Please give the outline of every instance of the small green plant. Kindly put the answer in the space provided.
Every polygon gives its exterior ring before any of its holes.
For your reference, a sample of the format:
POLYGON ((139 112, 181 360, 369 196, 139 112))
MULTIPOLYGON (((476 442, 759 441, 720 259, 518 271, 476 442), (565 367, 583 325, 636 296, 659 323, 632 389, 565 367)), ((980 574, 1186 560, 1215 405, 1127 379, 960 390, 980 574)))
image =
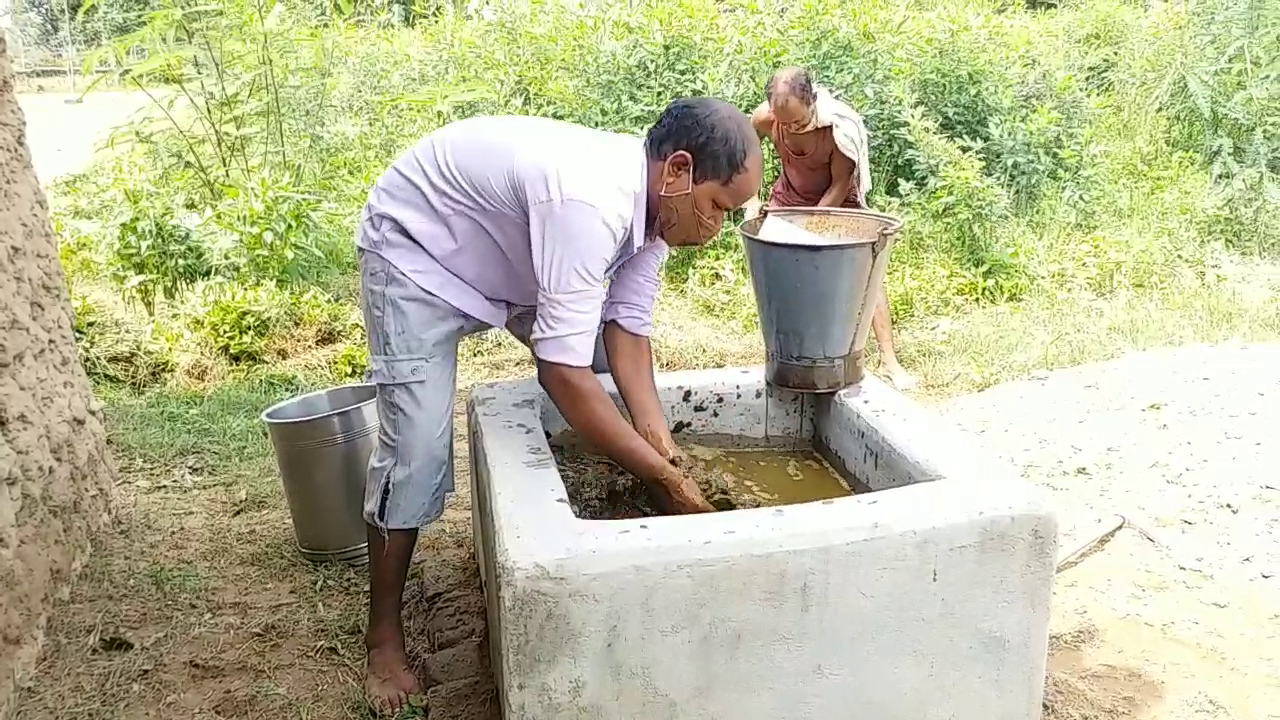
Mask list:
POLYGON ((127 208, 114 226, 115 239, 112 257, 111 277, 117 283, 126 299, 139 301, 150 315, 154 315, 157 297, 172 300, 212 274, 210 260, 205 246, 201 243, 192 227, 179 223, 167 209, 150 204, 143 193, 125 189, 123 193, 127 208))
POLYGON ((220 231, 224 254, 228 263, 227 275, 238 278, 267 280, 284 283, 298 283, 324 274, 323 264, 327 259, 319 243, 323 204, 314 196, 293 190, 295 177, 288 172, 277 174, 265 167, 261 173, 246 182, 224 188, 225 197, 214 210, 214 221, 220 231))
POLYGON ((330 365, 330 371, 335 379, 339 381, 363 381, 369 367, 369 358, 367 345, 361 342, 346 345, 338 355, 334 357, 330 365))
POLYGON ((296 327, 307 331, 313 343, 317 346, 326 346, 354 340, 363 341, 364 333, 357 309, 349 305, 335 301, 331 296, 318 289, 313 288, 291 298, 291 320, 296 327))
POLYGON ((272 334, 280 329, 288 313, 288 298, 274 285, 247 287, 231 284, 221 284, 212 290, 212 299, 203 315, 194 321, 195 329, 216 353, 236 365, 258 364, 265 359, 272 334))

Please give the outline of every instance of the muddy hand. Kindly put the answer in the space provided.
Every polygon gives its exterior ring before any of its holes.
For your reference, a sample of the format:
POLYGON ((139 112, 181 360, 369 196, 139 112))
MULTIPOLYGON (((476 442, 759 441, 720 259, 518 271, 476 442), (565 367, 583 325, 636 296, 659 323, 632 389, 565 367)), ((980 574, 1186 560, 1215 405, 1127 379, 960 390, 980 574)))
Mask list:
POLYGON ((662 479, 661 484, 668 497, 672 510, 679 514, 688 514, 710 512, 715 512, 715 508, 707 501, 696 483, 682 473, 677 472, 662 479))
POLYGON ((688 455, 676 445, 672 444, 671 448, 672 452, 666 459, 678 468, 685 468, 689 467, 690 463, 688 455))
POLYGON ((686 467, 688 459, 684 453, 675 443, 670 433, 664 425, 655 426, 650 424, 643 427, 639 432, 642 436, 663 458, 676 467, 686 467))
POLYGON ((662 456, 666 460, 678 468, 684 468, 689 466, 689 459, 682 449, 679 448, 669 434, 663 432, 663 437, 661 437, 655 447, 662 456))

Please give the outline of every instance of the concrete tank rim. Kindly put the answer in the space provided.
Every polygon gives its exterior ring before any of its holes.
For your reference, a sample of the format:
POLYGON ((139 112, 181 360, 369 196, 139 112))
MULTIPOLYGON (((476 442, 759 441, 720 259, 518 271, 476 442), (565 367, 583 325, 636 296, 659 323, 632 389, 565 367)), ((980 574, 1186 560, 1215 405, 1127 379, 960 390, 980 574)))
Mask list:
POLYGON ((328 387, 294 396, 279 402, 267 408, 260 414, 259 418, 266 426, 277 426, 301 424, 318 420, 365 407, 377 401, 376 384, 359 382, 328 387), (312 415, 294 418, 285 418, 271 417, 282 409, 312 397, 326 395, 345 389, 357 389, 368 390, 372 393, 369 398, 357 403, 319 413, 312 415))

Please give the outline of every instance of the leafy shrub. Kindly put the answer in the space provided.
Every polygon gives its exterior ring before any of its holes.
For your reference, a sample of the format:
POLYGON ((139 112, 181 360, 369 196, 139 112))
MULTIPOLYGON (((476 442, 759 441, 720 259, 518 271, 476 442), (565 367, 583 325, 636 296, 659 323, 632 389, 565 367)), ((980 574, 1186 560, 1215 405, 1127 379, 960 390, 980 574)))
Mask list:
POLYGON ((292 298, 290 305, 290 316, 293 327, 307 330, 312 344, 316 346, 325 346, 357 340, 363 343, 364 330, 358 308, 336 301, 332 297, 317 289, 310 289, 292 298))
POLYGON ((1214 181, 1206 229, 1215 239, 1237 248, 1274 254, 1278 245, 1275 201, 1280 195, 1280 62, 1280 5, 1273 2, 1234 2, 1230 0, 1210 0, 1189 4, 1178 12, 1168 8, 1153 16, 1149 47, 1123 92, 1148 112, 1159 112, 1167 125, 1170 146, 1202 157, 1214 181))
POLYGON ((298 357, 315 349, 339 344, 363 342, 363 328, 354 307, 336 301, 316 288, 295 294, 275 284, 244 286, 228 283, 220 283, 206 288, 206 300, 199 316, 192 322, 192 331, 219 356, 234 365, 252 365, 298 357))
POLYGON ((337 381, 344 382, 363 381, 369 367, 369 358, 367 345, 363 343, 352 343, 344 346, 341 352, 331 361, 330 372, 337 381))
POLYGON ((157 296, 172 300, 211 275, 209 252, 191 226, 179 223, 168 209, 146 204, 142 194, 127 189, 123 194, 126 201, 123 216, 116 221, 111 274, 125 298, 139 301, 150 315, 154 315, 157 296))
POLYGON ((216 353, 234 364, 256 364, 266 359, 268 345, 274 332, 278 331, 287 317, 287 297, 274 285, 247 287, 230 284, 220 284, 211 291, 211 299, 203 316, 194 319, 194 329, 216 353))
POLYGON ((904 201, 914 208, 913 227, 904 234, 903 242, 926 258, 942 254, 954 262, 952 273, 960 281, 952 285, 953 291, 971 299, 983 301, 1000 301, 1020 298, 1028 288, 1026 277, 1015 250, 999 235, 1010 212, 1010 200, 1004 187, 986 173, 985 163, 971 147, 967 149, 942 133, 938 122, 914 112, 908 117, 904 134, 911 144, 907 156, 916 169, 916 175, 927 178, 920 186, 904 181, 900 187, 904 201))
POLYGON ((325 264, 327 257, 318 244, 323 203, 315 196, 293 190, 295 177, 288 173, 277 176, 265 168, 262 173, 248 182, 224 188, 225 197, 217 206, 213 216, 226 266, 223 273, 225 277, 245 279, 252 278, 284 283, 297 283, 323 275, 325 270, 316 268, 325 264))
MULTIPOLYGON (((954 313, 972 304, 1016 301, 1041 293, 1111 293, 1161 287, 1171 278, 1209 273, 1221 248, 1272 254, 1280 243, 1280 64, 1280 4, 1224 0, 1147 6, 1128 0, 1068 1, 1032 9, 998 0, 762 2, 758 0, 603 0, 586 4, 552 1, 467 3, 278 4, 231 0, 210 6, 186 0, 160 0, 141 27, 112 44, 93 60, 118 63, 122 81, 141 88, 163 74, 172 87, 151 89, 159 107, 153 122, 132 126, 117 139, 132 143, 128 156, 76 182, 81 196, 58 212, 67 260, 91 273, 95 227, 116 228, 110 266, 127 294, 149 307, 212 281, 222 291, 192 328, 219 354, 236 363, 258 363, 340 343, 336 372, 356 372, 361 330, 352 305, 305 294, 308 288, 338 288, 353 271, 352 227, 369 189, 391 161, 424 134, 449 121, 482 113, 534 113, 628 133, 641 133, 675 94, 711 94, 750 110, 761 101, 768 74, 784 64, 802 64, 864 115, 871 135, 872 205, 907 220, 889 269, 892 306, 897 317, 954 313), (123 187, 140 187, 122 221, 103 210, 119 204, 123 187)), ((739 241, 729 224, 718 239, 699 252, 673 254, 665 278, 705 309, 750 326, 753 310, 739 241)), ((780 171, 772 148, 766 150, 765 193, 780 171)))

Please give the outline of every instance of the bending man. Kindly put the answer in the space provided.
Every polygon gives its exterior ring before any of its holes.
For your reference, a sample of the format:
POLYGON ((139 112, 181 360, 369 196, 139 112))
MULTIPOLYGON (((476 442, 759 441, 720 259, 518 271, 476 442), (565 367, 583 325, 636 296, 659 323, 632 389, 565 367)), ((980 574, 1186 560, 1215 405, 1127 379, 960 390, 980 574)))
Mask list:
POLYGON ((366 690, 374 709, 396 713, 421 686, 407 662, 401 618, 402 593, 419 528, 439 518, 453 486, 453 411, 458 343, 465 335, 504 325, 533 348, 540 383, 572 427, 589 442, 646 483, 658 500, 676 512, 712 511, 696 486, 673 465, 676 451, 657 395, 649 336, 660 268, 669 246, 700 246, 719 232, 724 213, 757 194, 762 176, 761 148, 747 117, 728 103, 708 98, 674 100, 643 140, 547 119, 528 117, 479 117, 452 123, 432 133, 392 165, 371 191, 358 234, 362 297, 381 431, 368 468, 364 513, 368 528, 371 583, 366 690), (633 422, 624 419, 592 371, 610 370, 633 422))
MULTIPOLYGON (((833 207, 866 208, 866 198, 871 186, 866 129, 859 115, 824 89, 815 85, 808 71, 798 68, 786 68, 775 73, 766 87, 766 100, 753 112, 752 121, 759 136, 770 138, 779 155, 782 171, 773 187, 769 201, 769 207, 833 207)), ((880 353, 882 367, 896 386, 905 390, 915 384, 915 379, 903 369, 896 358, 886 288, 882 292, 873 314, 872 327, 880 353)), ((758 202, 746 212, 750 216, 759 212, 758 202)))

